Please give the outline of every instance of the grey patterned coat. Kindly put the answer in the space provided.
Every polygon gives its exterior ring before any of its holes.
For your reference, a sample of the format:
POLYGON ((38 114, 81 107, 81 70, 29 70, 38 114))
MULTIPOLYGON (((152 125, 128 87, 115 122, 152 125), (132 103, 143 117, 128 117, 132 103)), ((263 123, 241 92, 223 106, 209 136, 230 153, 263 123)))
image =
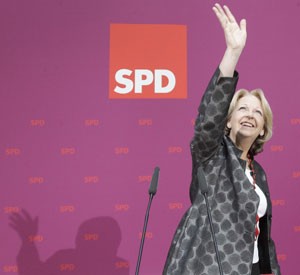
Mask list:
MULTIPOLYGON (((196 120, 194 137, 191 143, 191 150, 193 163, 192 178, 190 189, 190 196, 192 204, 181 220, 175 233, 168 255, 163 274, 167 275, 220 275, 219 271, 209 224, 204 197, 199 189, 197 177, 197 169, 201 165, 204 171, 206 180, 209 188, 208 199, 210 207, 224 274, 237 275, 243 274, 247 275, 251 274, 254 246, 255 219, 259 202, 259 198, 245 174, 246 162, 240 159, 241 152, 224 134, 228 109, 235 90, 238 79, 237 71, 233 78, 219 78, 220 72, 218 68, 209 83, 198 110, 199 114, 196 120)), ((257 183, 266 196, 268 203, 267 213, 260 221, 259 252, 261 273, 273 273, 277 275, 281 275, 276 255, 275 247, 270 235, 271 220, 272 214, 270 197, 266 177, 262 168, 258 163, 254 162, 257 183)))

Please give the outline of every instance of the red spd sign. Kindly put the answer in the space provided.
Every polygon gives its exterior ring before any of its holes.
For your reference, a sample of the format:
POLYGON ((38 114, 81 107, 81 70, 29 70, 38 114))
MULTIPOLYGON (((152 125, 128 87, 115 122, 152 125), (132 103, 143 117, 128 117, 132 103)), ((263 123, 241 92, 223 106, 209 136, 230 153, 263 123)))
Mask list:
POLYGON ((180 99, 187 98, 187 71, 186 48, 187 39, 186 36, 186 26, 182 25, 166 25, 144 24, 111 24, 110 29, 110 65, 109 88, 109 98, 114 99, 126 99, 175 98, 180 99))

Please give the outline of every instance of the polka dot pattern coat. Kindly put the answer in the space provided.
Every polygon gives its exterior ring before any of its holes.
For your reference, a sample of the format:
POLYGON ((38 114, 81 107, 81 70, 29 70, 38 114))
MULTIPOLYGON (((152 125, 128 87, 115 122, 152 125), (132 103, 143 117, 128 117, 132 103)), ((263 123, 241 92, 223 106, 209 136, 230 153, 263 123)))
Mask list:
MULTIPOLYGON (((208 199, 211 210, 214 228, 224 274, 235 275, 250 275, 252 266, 255 232, 256 215, 259 202, 259 198, 245 174, 245 161, 240 159, 241 152, 224 134, 227 112, 238 81, 238 75, 236 71, 233 78, 219 78, 220 72, 218 68, 209 83, 198 110, 199 114, 196 120, 194 137, 191 143, 191 150, 193 163, 192 172, 192 179, 190 190, 191 205, 181 220, 175 233, 163 271, 163 275, 219 275, 219 269, 207 214, 207 210, 204 197, 200 191, 197 176, 198 167, 202 166, 208 186, 208 199)), ((270 236, 271 218, 271 202, 265 173, 258 163, 254 162, 257 183, 266 195, 268 203, 267 213, 261 221, 261 231, 259 239, 260 263, 261 273, 272 273, 276 275, 281 275, 276 256, 275 246, 270 236)))

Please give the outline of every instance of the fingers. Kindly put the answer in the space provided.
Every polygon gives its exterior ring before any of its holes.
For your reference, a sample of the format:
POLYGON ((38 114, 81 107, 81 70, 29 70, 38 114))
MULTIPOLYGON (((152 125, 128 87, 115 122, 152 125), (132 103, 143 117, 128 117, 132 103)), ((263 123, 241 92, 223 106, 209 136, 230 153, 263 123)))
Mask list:
POLYGON ((244 32, 246 32, 246 20, 244 19, 242 19, 240 23, 240 29, 244 32))
POLYGON ((21 209, 21 211, 23 215, 26 220, 32 222, 33 220, 31 216, 25 209, 21 209))
POLYGON ((236 20, 234 16, 230 10, 225 4, 223 7, 223 8, 219 5, 221 4, 216 3, 213 8, 213 10, 219 19, 226 20, 231 23, 236 23, 236 20))
POLYGON ((213 10, 215 13, 222 27, 225 28, 225 27, 227 23, 227 17, 224 11, 220 5, 219 4, 215 4, 213 8, 213 10))
POLYGON ((9 226, 19 233, 20 229, 20 227, 21 227, 23 223, 23 219, 21 217, 18 213, 14 213, 9 216, 9 226))
POLYGON ((222 17, 226 16, 226 15, 223 9, 220 5, 221 4, 216 3, 213 8, 213 9, 217 16, 222 16, 222 17))
POLYGON ((34 220, 26 210, 22 209, 21 212, 22 213, 13 213, 9 216, 10 224, 13 228, 18 227, 23 227, 28 225, 31 224, 33 225, 34 224, 37 228, 38 224, 38 217, 35 217, 34 220))
POLYGON ((16 213, 12 213, 9 217, 10 222, 15 223, 13 224, 18 224, 22 222, 23 220, 23 219, 20 214, 16 213))
POLYGON ((227 17, 229 21, 229 22, 234 23, 236 22, 235 18, 228 7, 225 5, 224 4, 224 9, 226 13, 227 17))
POLYGON ((237 25, 235 17, 234 17, 229 8, 225 5, 224 4, 223 8, 219 5, 221 4, 216 3, 213 8, 213 10, 215 13, 223 29, 224 29, 227 27, 228 23, 230 24, 237 25))
POLYGON ((246 32, 246 20, 244 19, 241 20, 239 26, 234 16, 228 7, 225 4, 222 8, 220 4, 216 3, 212 8, 216 15, 223 29, 225 30, 228 26, 229 25, 237 27, 239 27, 241 31, 246 32))

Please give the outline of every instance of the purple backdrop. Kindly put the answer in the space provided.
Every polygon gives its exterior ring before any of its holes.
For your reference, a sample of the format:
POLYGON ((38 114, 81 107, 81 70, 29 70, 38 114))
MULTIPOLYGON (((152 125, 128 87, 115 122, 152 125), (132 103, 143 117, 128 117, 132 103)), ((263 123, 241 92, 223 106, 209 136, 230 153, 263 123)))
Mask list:
MULTIPOLYGON (((161 274, 162 269, 173 234, 179 220, 189 205, 188 191, 191 172, 189 145, 193 132, 193 121, 200 98, 211 75, 220 61, 225 47, 222 31, 211 9, 214 1, 144 0, 44 0, 1 0, 0 5, 0 89, 0 114, 1 130, 0 157, 0 203, 1 207, 0 234, 0 274, 17 273, 16 258, 21 242, 17 234, 8 225, 8 216, 24 208, 33 216, 39 216, 39 233, 32 237, 38 249, 41 260, 45 261, 59 250, 75 248, 75 238, 80 226, 90 224, 84 236, 86 243, 101 239, 101 248, 92 248, 83 257, 92 257, 89 253, 101 255, 108 252, 115 240, 121 239, 114 268, 121 274, 130 267, 130 274, 134 274, 146 207, 148 202, 148 187, 154 167, 158 165, 161 169, 158 191, 152 206, 140 275, 161 274), (187 26, 187 63, 188 99, 136 100, 108 99, 109 79, 109 31, 111 23, 128 24, 174 24, 187 26), (111 217, 106 219, 91 219, 104 216, 111 217)), ((274 136, 258 159, 267 171, 273 202, 273 237, 277 244, 277 251, 283 274, 297 274, 300 240, 299 196, 300 186, 299 146, 300 118, 299 108, 300 96, 299 44, 300 40, 300 0, 254 0, 249 1, 226 1, 238 18, 245 17, 248 23, 248 43, 238 67, 240 74, 239 88, 262 88, 269 100, 274 113, 274 136)), ((63 273, 71 274, 77 262, 63 261, 59 267, 63 273)))

